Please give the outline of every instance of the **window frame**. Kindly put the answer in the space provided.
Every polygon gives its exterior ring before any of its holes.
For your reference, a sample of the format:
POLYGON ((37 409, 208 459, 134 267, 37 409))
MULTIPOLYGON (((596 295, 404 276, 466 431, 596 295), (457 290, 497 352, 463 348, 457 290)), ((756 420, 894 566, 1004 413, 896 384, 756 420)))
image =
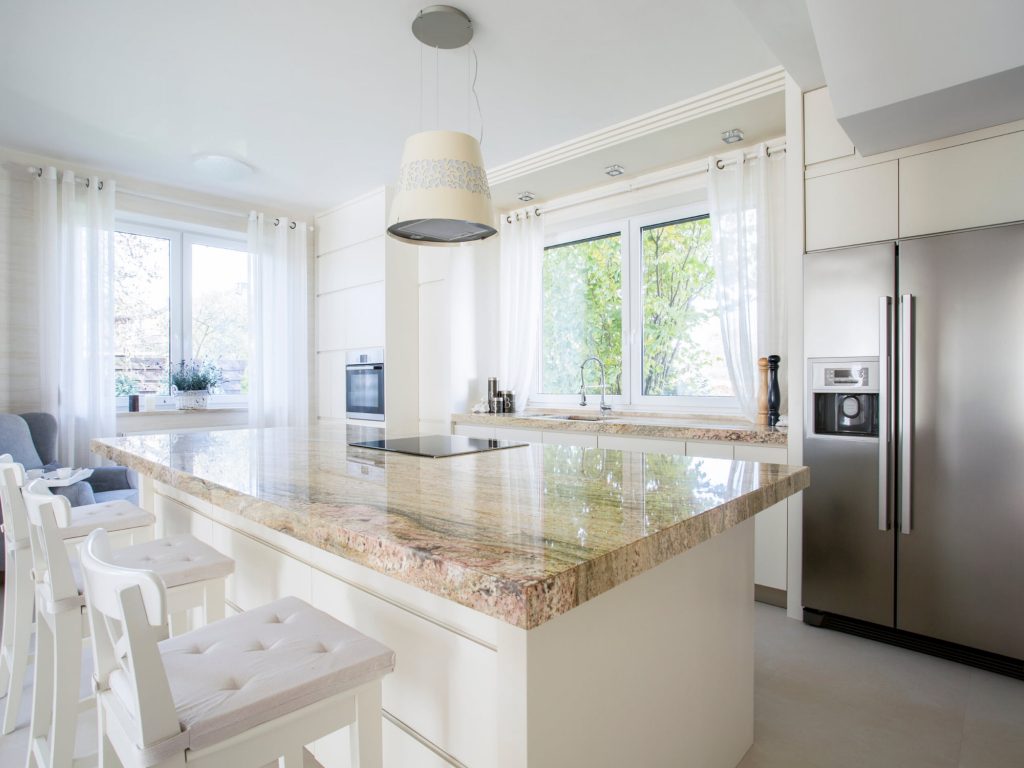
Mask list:
MULTIPOLYGON (((567 230, 561 230, 554 236, 545 235, 544 249, 582 241, 598 239, 618 234, 620 239, 620 272, 622 276, 622 305, 625 309, 628 294, 627 285, 629 281, 627 256, 628 222, 625 218, 567 230)), ((543 265, 542 261, 542 276, 539 282, 540 298, 540 317, 536 372, 533 389, 536 394, 531 397, 531 402, 562 407, 569 405, 579 406, 579 394, 541 393, 544 360, 543 335, 544 302, 543 283, 543 265)), ((622 393, 618 395, 606 394, 605 401, 615 406, 624 407, 629 403, 630 377, 625 367, 623 367, 622 393)), ((587 378, 588 397, 600 397, 599 380, 590 368, 587 373, 594 378, 587 378)), ((626 350, 628 342, 628 323, 622 322, 621 350, 626 350)), ((627 358, 623 355, 623 363, 627 358)))
MULTIPOLYGON (((176 225, 168 223, 157 224, 135 218, 118 216, 115 220, 114 231, 143 236, 165 239, 170 242, 169 266, 169 364, 191 357, 192 289, 192 245, 203 245, 247 252, 248 248, 244 234, 203 227, 192 227, 186 224, 176 225)), ((248 394, 216 394, 210 396, 208 401, 213 407, 224 408, 236 407, 248 408, 248 394)))
MULTIPOLYGON (((545 248, 610 234, 621 232, 623 337, 622 342, 623 387, 621 395, 607 397, 607 401, 621 411, 656 411, 708 415, 742 416, 736 396, 663 396, 642 394, 643 348, 642 245, 642 230, 648 227, 708 216, 710 204, 705 200, 623 216, 611 216, 601 223, 575 227, 571 221, 545 234, 545 248)), ((555 407, 578 406, 578 395, 540 393, 540 386, 543 379, 543 281, 541 281, 541 321, 537 370, 530 405, 555 407)))

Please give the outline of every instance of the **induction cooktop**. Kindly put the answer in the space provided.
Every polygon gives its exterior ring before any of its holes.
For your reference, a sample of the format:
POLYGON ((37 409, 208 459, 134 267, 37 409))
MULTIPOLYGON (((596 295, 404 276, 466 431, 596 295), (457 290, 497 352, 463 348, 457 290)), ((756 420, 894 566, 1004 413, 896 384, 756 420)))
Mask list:
POLYGON ((473 438, 458 436, 427 435, 415 437, 349 442, 351 446, 431 458, 439 458, 526 446, 528 443, 491 439, 473 438))

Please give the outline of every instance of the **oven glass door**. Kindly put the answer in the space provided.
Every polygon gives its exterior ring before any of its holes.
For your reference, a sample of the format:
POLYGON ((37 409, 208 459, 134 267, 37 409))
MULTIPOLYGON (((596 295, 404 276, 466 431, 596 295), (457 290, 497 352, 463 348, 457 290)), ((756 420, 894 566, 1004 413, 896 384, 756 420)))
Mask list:
POLYGON ((384 420, 384 369, 382 364, 365 364, 346 366, 346 411, 349 418, 377 420, 384 420))

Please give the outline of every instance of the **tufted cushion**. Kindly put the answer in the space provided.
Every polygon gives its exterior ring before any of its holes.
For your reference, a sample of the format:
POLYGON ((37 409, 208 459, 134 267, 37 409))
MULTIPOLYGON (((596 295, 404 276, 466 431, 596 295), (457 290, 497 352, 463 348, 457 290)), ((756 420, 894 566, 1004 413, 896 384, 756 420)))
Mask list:
MULTIPOLYGON (((239 615, 233 616, 160 643, 160 650, 177 712, 191 749, 202 749, 319 701, 382 677, 394 669, 394 652, 297 598, 288 597, 239 615)), ((111 690, 125 701, 132 701, 123 672, 115 672, 110 679, 111 690)))
MULTIPOLYGON (((225 578, 233 573, 235 564, 233 560, 189 534, 182 534, 133 545, 113 551, 111 560, 114 564, 125 567, 150 570, 156 573, 168 588, 219 578, 225 578)), ((72 567, 79 592, 84 591, 79 562, 72 560, 72 567)))
POLYGON ((86 536, 92 531, 101 527, 109 531, 117 531, 151 525, 155 523, 154 515, 130 503, 123 501, 110 501, 71 508, 71 518, 69 527, 61 529, 62 538, 76 538, 86 536))

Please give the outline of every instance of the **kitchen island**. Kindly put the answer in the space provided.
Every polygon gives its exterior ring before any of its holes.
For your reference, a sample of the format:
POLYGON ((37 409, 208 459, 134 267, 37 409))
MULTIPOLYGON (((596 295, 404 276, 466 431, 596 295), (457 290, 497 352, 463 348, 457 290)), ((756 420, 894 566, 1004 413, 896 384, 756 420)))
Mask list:
MULTIPOLYGON (((535 445, 440 459, 426 459, 347 446, 354 434, 341 428, 243 430, 125 437, 93 441, 93 451, 139 472, 142 503, 155 513, 164 533, 191 532, 237 560, 227 591, 230 608, 245 610, 288 593, 297 595, 395 649, 398 669, 384 683, 386 766, 532 767, 617 765, 732 767, 751 745, 753 732, 753 515, 809 485, 809 472, 799 467, 554 445, 535 445)), ((345 765, 345 733, 314 745, 313 752, 326 766, 345 765)))

